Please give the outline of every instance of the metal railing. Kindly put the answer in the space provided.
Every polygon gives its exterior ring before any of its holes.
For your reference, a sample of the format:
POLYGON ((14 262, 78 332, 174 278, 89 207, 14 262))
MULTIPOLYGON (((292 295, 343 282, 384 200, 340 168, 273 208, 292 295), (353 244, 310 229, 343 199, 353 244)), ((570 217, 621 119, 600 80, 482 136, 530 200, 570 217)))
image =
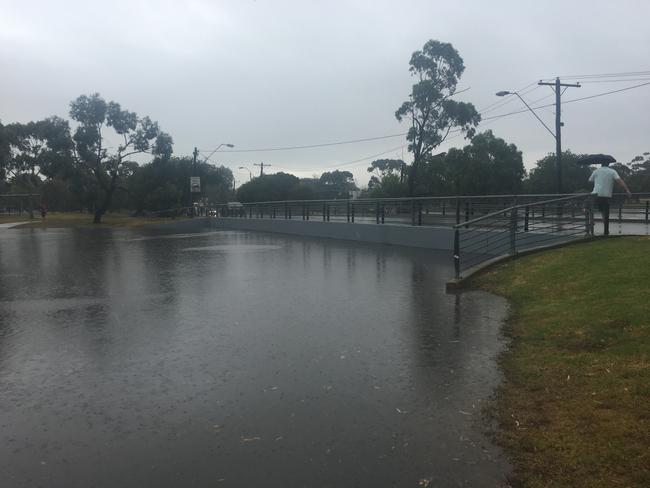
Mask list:
MULTIPOLYGON (((263 219, 283 219, 332 222, 343 222, 361 224, 382 224, 424 226, 454 226, 457 222, 458 216, 464 222, 518 205, 527 204, 535 204, 558 198, 569 198, 577 195, 535 194, 531 195, 500 195, 432 197, 338 200, 296 200, 222 204, 216 206, 218 216, 230 218, 263 219)), ((611 222, 648 222, 650 206, 650 194, 635 194, 633 200, 626 199, 621 195, 615 195, 611 208, 611 222)))
POLYGON ((518 204, 466 221, 462 223, 460 209, 456 211, 457 222, 454 226, 454 265, 456 278, 460 278, 462 272, 492 258, 504 255, 513 255, 525 250, 547 245, 565 243, 580 238, 593 236, 594 226, 593 197, 587 193, 545 200, 518 204))

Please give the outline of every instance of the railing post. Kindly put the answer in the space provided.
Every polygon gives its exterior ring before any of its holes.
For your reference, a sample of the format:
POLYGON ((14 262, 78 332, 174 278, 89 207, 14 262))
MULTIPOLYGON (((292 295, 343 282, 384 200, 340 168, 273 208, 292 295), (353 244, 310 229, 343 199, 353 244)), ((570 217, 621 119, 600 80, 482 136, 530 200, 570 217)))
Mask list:
POLYGON ((348 199, 346 206, 346 220, 349 224, 350 221, 351 213, 351 205, 349 200, 348 199))
POLYGON ((249 207, 249 219, 252 219, 253 209, 252 205, 250 206, 249 207))
POLYGON ((592 200, 591 196, 587 196, 585 204, 585 236, 588 237, 593 235, 593 226, 592 228, 593 221, 592 216, 593 218, 593 211, 592 200))
POLYGON ((384 224, 385 222, 385 208, 383 202, 381 205, 381 223, 384 224))
POLYGON ((325 221, 326 219, 326 204, 323 204, 322 211, 322 221, 325 221))
POLYGON ((455 278, 458 279, 460 276, 460 231, 458 227, 456 227, 454 233, 454 250, 453 254, 455 274, 455 278))
POLYGON ((380 222, 380 206, 379 202, 376 202, 375 204, 375 208, 376 224, 379 224, 380 222))
POLYGON ((276 219, 276 209, 275 204, 272 208, 272 219, 276 219))
POLYGON ((647 224, 649 220, 650 202, 650 201, 646 201, 645 208, 645 221, 647 224))
POLYGON ((516 207, 511 210, 510 234, 510 254, 516 254, 516 242, 517 220, 517 209, 516 207))
POLYGON ((527 207, 526 205, 525 210, 524 230, 526 232, 530 231, 529 230, 529 216, 530 210, 528 206, 527 207))
POLYGON ((262 204, 259 208, 259 218, 262 219, 264 218, 264 207, 262 204))
POLYGON ((624 202, 624 200, 621 200, 621 202, 619 205, 618 217, 619 223, 620 224, 622 220, 622 209, 624 202))
POLYGON ((411 225, 415 226, 416 222, 415 207, 415 201, 413 200, 411 200, 411 225))
POLYGON ((444 199, 442 202, 442 216, 445 216, 446 214, 446 207, 444 199))
POLYGON ((422 224, 422 203, 420 202, 419 201, 417 205, 418 209, 418 226, 421 226, 422 224))
POLYGON ((291 207, 292 206, 288 205, 288 219, 292 220, 292 214, 291 207))
POLYGON ((328 204, 326 204, 326 219, 328 223, 330 220, 330 205, 328 204))
POLYGON ((355 205, 351 203, 350 208, 351 206, 350 211, 351 222, 354 223, 355 221, 355 205))
POLYGON ((309 203, 306 203, 305 214, 306 212, 306 219, 307 221, 310 220, 310 207, 309 203))
POLYGON ((460 222, 460 201, 457 197, 456 199, 456 224, 459 224, 460 222))
POLYGON ((469 201, 465 201, 465 222, 469 221, 470 219, 470 212, 469 201))

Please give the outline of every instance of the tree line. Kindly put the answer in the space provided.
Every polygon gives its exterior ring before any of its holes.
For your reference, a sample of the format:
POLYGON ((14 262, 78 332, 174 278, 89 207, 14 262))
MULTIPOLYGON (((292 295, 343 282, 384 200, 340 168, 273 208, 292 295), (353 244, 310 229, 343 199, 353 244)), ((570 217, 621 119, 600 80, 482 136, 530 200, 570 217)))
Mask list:
POLYGON ((213 201, 226 201, 232 195, 233 175, 229 169, 195 161, 188 157, 172 157, 173 141, 170 135, 161 130, 157 122, 122 108, 118 103, 105 101, 98 93, 90 95, 82 95, 70 103, 69 120, 54 116, 40 121, 25 123, 0 124, 0 194, 39 193, 48 209, 64 211, 90 211, 94 222, 98 224, 109 209, 131 210, 135 215, 188 205, 191 200, 189 176, 200 176, 203 184, 202 198, 213 201))
MULTIPOLYGON (((285 173, 262 175, 240 186, 235 195, 232 171, 187 157, 173 157, 173 139, 147 116, 142 117, 95 93, 78 97, 70 103, 69 120, 55 116, 40 121, 0 125, 0 193, 39 193, 49 209, 65 211, 84 210, 92 212, 94 222, 99 223, 108 210, 130 210, 134 215, 191 205, 190 176, 200 176, 202 185, 200 200, 217 204, 235 199, 242 202, 289 200, 351 198, 359 191, 351 172, 338 170, 324 173, 319 177, 301 178, 285 173)), ((412 160, 410 164, 398 159, 374 160, 368 168, 371 177, 367 188, 360 192, 362 197, 385 197, 539 193, 554 193, 556 169, 554 153, 542 158, 530 172, 525 171, 521 151, 489 131, 475 133, 482 118, 472 103, 456 101, 457 86, 465 68, 462 58, 451 44, 430 40, 411 57, 409 70, 416 81, 408 98, 395 112, 396 120, 410 124, 406 137, 412 160), (436 154, 436 150, 451 134, 463 136, 470 142, 463 147, 436 154)), ((634 192, 650 192, 650 154, 646 152, 626 164, 613 164, 634 192)), ((588 191, 589 168, 576 166, 580 155, 566 151, 562 158, 563 185, 566 192, 588 191)))

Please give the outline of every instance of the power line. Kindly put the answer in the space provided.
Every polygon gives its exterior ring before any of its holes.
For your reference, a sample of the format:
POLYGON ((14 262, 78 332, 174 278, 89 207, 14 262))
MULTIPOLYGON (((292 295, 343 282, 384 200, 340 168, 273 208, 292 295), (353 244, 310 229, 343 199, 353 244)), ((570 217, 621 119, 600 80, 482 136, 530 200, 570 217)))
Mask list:
MULTIPOLYGON (((572 75, 566 75, 560 76, 560 78, 573 79, 601 78, 613 77, 636 76, 641 76, 650 75, 649 69, 644 71, 627 72, 609 73, 594 74, 572 75)), ((553 78, 547 78, 548 80, 553 78)))
POLYGON ((588 79, 586 80, 582 80, 579 82, 583 84, 588 83, 604 83, 625 82, 642 81, 646 81, 650 80, 650 78, 635 78, 631 79, 629 78, 627 79, 610 79, 594 80, 588 79))
MULTIPOLYGON (((589 96, 574 99, 563 101, 562 104, 570 103, 594 98, 638 88, 643 86, 650 85, 650 82, 644 83, 627 87, 621 89, 613 90, 596 94, 589 96)), ((502 118, 508 116, 526 112, 529 110, 525 109, 483 118, 483 120, 489 120, 502 118)), ((534 107, 531 108, 536 109, 554 106, 556 105, 552 103, 534 107)))
POLYGON ((408 146, 408 143, 382 152, 351 161, 344 163, 340 163, 332 165, 322 166, 317 167, 319 168, 307 169, 297 169, 286 167, 281 167, 275 166, 279 168, 297 172, 306 172, 317 171, 320 169, 329 169, 357 165, 361 163, 364 163, 369 160, 392 152, 400 150, 408 146))
MULTIPOLYGON (((225 153, 257 152, 265 152, 280 151, 304 149, 352 144, 356 143, 373 141, 405 136, 408 133, 404 132, 404 133, 393 134, 389 135, 367 138, 326 143, 306 145, 269 148, 257 148, 247 149, 229 150, 219 151, 225 153)), ((202 150, 199 152, 211 152, 211 150, 202 150)))
MULTIPOLYGON (((321 166, 322 169, 329 169, 354 165, 385 154, 405 148, 408 145, 402 145, 383 152, 344 163, 325 166, 321 166)), ((613 90, 592 95, 569 100, 561 101, 562 104, 570 103, 599 97, 633 89, 648 85, 650 85, 650 82, 640 84, 616 90, 613 90)), ((522 113, 529 111, 525 109, 483 118, 479 125, 484 126, 504 117, 522 113)), ((283 169, 300 172, 316 171, 319 169, 296 169, 285 167, 283 169)), ((460 129, 450 131, 453 133, 456 132, 457 134, 446 139, 446 142, 462 135, 460 129)), ((546 108, 555 106, 555 103, 532 107, 534 109, 546 108)), ((536 100, 531 103, 537 103, 544 99, 554 96, 554 94, 550 94, 536 100)))

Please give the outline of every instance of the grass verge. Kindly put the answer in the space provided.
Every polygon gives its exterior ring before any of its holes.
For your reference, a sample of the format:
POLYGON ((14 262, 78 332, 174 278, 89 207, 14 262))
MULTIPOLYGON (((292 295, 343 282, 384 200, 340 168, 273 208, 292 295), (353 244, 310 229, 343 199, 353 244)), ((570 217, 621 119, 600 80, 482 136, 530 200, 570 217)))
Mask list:
POLYGON ((497 393, 496 412, 498 424, 497 440, 511 457, 514 467, 513 486, 537 487, 650 487, 650 237, 604 239, 532 255, 504 263, 473 279, 470 284, 507 297, 511 304, 511 314, 505 330, 511 338, 511 349, 500 358, 505 380, 497 393))
POLYGON ((153 224, 173 222, 187 219, 187 217, 179 217, 175 219, 158 217, 133 217, 122 214, 106 214, 102 219, 102 224, 92 224, 93 215, 89 214, 75 213, 58 213, 54 212, 48 213, 45 219, 42 219, 39 213, 35 211, 34 218, 30 221, 28 214, 7 216, 0 216, 0 223, 25 222, 29 222, 23 227, 44 228, 81 227, 140 227, 149 224, 153 224))

